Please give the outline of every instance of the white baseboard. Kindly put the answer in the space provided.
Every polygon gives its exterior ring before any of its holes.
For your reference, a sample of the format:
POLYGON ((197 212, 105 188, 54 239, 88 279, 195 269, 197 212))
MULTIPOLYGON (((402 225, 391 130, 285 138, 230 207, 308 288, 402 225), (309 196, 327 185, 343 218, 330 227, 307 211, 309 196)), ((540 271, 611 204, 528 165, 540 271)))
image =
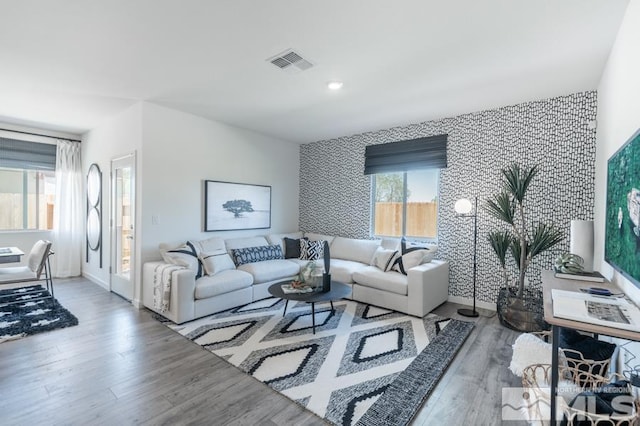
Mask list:
POLYGON ((144 307, 144 306, 140 299, 135 299, 131 301, 131 302, 134 307, 138 309, 143 309, 144 307))
MULTIPOLYGON (((453 303, 465 305, 469 306, 473 306, 473 299, 463 297, 459 296, 452 296, 448 296, 448 301, 453 303)), ((494 311, 496 311, 496 303, 480 301, 476 300, 476 307, 479 308, 494 311)))
POLYGON ((82 276, 88 279, 98 285, 104 288, 105 290, 110 291, 110 287, 109 283, 105 282, 97 277, 89 273, 83 271, 82 276))

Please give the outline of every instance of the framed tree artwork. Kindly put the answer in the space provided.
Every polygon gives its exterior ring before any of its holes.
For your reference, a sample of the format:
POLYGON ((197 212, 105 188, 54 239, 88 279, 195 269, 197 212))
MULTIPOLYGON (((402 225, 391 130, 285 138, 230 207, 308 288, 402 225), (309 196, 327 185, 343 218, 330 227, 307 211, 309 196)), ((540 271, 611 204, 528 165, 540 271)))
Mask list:
POLYGON ((204 190, 205 194, 204 231, 208 232, 215 231, 220 231, 254 229, 265 229, 271 227, 271 186, 224 182, 220 181, 205 180, 204 190))

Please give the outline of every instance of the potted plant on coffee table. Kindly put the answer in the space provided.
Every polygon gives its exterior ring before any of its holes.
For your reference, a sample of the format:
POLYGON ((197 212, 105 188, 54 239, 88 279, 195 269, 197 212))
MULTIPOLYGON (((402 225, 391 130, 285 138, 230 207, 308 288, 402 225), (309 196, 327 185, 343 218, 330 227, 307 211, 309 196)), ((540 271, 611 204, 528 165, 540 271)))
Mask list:
POLYGON ((489 214, 506 225, 506 229, 496 230, 489 233, 488 239, 498 258, 502 271, 504 286, 499 292, 497 306, 499 319, 504 326, 520 331, 538 331, 547 327, 542 315, 541 294, 525 286, 526 272, 533 258, 543 252, 551 248, 563 239, 563 233, 551 224, 541 223, 527 223, 525 199, 528 188, 538 172, 538 166, 528 168, 515 163, 502 170, 502 190, 487 201, 484 207, 489 214), (515 280, 510 273, 511 265, 508 261, 509 254, 513 257, 516 267, 515 280))

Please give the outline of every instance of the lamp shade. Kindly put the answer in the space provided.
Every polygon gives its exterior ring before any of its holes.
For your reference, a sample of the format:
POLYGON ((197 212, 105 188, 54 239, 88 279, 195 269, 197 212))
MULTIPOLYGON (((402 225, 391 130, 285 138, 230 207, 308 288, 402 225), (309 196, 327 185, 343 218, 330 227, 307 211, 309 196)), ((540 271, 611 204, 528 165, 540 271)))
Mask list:
POLYGON ((472 204, 470 200, 468 199, 459 199, 455 204, 454 208, 456 213, 461 214, 467 214, 471 213, 472 209, 472 204))
POLYGON ((576 254, 584 259, 584 272, 593 272, 594 242, 594 226, 593 221, 587 220, 571 220, 570 229, 570 253, 576 254))

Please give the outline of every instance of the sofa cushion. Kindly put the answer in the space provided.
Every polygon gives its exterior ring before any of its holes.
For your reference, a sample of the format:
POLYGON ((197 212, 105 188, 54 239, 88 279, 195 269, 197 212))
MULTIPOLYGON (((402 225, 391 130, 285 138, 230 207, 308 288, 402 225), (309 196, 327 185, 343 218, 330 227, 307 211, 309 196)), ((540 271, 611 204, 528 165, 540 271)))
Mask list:
POLYGON ((375 252, 380 244, 379 240, 354 239, 337 236, 334 239, 330 247, 331 258, 350 260, 370 265, 372 259, 375 252))
POLYGON ((401 252, 402 254, 406 254, 412 251, 417 250, 424 249, 431 250, 435 254, 438 246, 435 244, 429 244, 422 242, 416 242, 401 240, 400 244, 401 252))
POLYGON ((198 256, 197 244, 187 241, 186 243, 178 247, 169 249, 167 245, 163 244, 160 245, 160 252, 165 262, 186 267, 194 271, 197 279, 204 275, 202 264, 198 256))
POLYGON ((279 260, 269 260, 253 263, 249 263, 238 266, 238 270, 247 272, 253 276, 254 283, 258 284, 276 280, 283 279, 299 274, 300 267, 297 263, 287 260, 281 259, 279 260))
POLYGON ((402 241, 398 238, 382 238, 380 241, 380 246, 385 249, 398 250, 400 250, 401 242, 402 241))
POLYGON ((276 244, 280 245, 286 256, 286 251, 284 241, 285 238, 294 239, 299 239, 303 237, 303 233, 300 231, 296 232, 277 234, 270 234, 266 236, 269 243, 273 245, 276 244))
POLYGON ((305 238, 300 240, 300 254, 299 258, 302 260, 316 260, 322 258, 324 254, 324 241, 311 241, 305 238))
POLYGON ((233 261, 227 252, 223 249, 212 253, 206 253, 204 252, 200 254, 200 258, 203 264, 204 270, 207 275, 215 275, 215 274, 225 270, 235 269, 235 265, 233 261))
POLYGON ((305 232, 304 236, 310 240, 313 241, 326 241, 331 245, 335 237, 327 235, 314 233, 310 232, 305 232))
POLYGON ((258 236, 254 237, 250 237, 236 238, 225 239, 225 243, 226 249, 233 258, 232 251, 233 249, 262 246, 269 245, 267 239, 263 236, 258 236))
POLYGON ((200 251, 204 253, 215 253, 219 251, 226 251, 225 240, 222 238, 217 237, 213 237, 205 240, 198 241, 198 245, 200 246, 200 251))
POLYGON ((393 263, 392 270, 406 275, 408 270, 422 264, 430 262, 433 258, 435 251, 428 249, 420 248, 422 249, 413 249, 409 251, 401 256, 397 257, 393 263))
POLYGON ((365 268, 360 269, 353 273, 354 282, 364 286, 402 295, 408 295, 408 277, 395 271, 385 272, 373 266, 368 266, 365 268))
POLYGON ((254 263, 269 260, 284 259, 281 247, 278 245, 264 245, 266 246, 251 247, 232 249, 232 259, 237 266, 248 263, 254 263))
POLYGON ((196 280, 195 297, 197 299, 205 299, 245 288, 250 287, 253 282, 253 279, 251 275, 245 272, 233 269, 222 271, 213 276, 205 276, 196 280))
POLYGON ((333 280, 339 281, 345 283, 350 283, 354 282, 353 277, 354 272, 355 272, 369 266, 362 263, 348 260, 338 259, 331 259, 330 264, 330 273, 333 280))
POLYGON ((385 272, 390 271, 399 252, 395 249, 383 249, 382 247, 378 247, 372 259, 371 266, 374 266, 381 270, 385 272))

